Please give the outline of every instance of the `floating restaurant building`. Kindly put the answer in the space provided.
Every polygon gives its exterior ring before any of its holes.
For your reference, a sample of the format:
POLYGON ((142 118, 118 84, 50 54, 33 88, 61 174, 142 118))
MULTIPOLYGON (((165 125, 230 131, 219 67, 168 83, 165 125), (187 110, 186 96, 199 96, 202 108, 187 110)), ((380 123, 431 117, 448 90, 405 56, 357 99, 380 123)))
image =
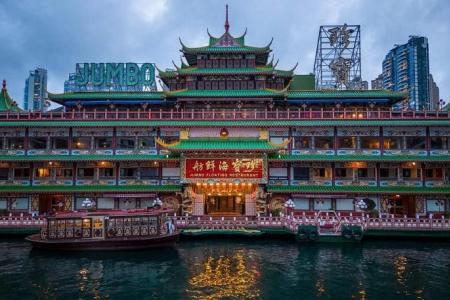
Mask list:
POLYGON ((5 82, 0 95, 0 209, 8 213, 44 213, 88 208, 92 210, 146 208, 159 198, 165 207, 174 208, 178 215, 199 216, 206 215, 251 216, 277 214, 290 198, 294 211, 334 210, 348 213, 367 209, 402 216, 441 214, 450 209, 450 118, 448 112, 412 111, 395 111, 390 107, 406 98, 406 94, 381 90, 314 90, 314 75, 295 75, 294 69, 280 70, 271 57, 271 42, 261 47, 246 45, 246 32, 237 38, 231 35, 227 19, 224 33, 218 37, 209 34, 209 42, 206 46, 191 48, 181 43, 182 62, 173 69, 159 70, 159 76, 165 87, 164 91, 86 91, 49 94, 49 99, 63 106, 62 110, 43 113, 20 111, 8 95, 5 82))

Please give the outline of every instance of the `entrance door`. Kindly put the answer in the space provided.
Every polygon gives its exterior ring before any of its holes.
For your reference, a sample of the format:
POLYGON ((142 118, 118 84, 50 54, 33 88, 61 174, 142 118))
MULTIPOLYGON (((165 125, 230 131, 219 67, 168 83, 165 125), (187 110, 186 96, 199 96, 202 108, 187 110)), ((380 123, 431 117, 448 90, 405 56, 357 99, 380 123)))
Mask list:
POLYGON ((63 211, 64 209, 64 196, 62 195, 50 195, 43 194, 39 195, 39 213, 45 213, 45 212, 49 213, 59 211, 63 211))
POLYGON ((415 213, 415 198, 411 196, 401 196, 399 197, 393 197, 390 202, 390 209, 389 213, 391 214, 398 215, 402 215, 400 216, 406 215, 409 217, 414 217, 415 213))
POLYGON ((245 212, 245 204, 241 196, 221 196, 216 195, 212 196, 207 196, 207 199, 205 203, 205 208, 206 214, 232 215, 243 215, 245 212))

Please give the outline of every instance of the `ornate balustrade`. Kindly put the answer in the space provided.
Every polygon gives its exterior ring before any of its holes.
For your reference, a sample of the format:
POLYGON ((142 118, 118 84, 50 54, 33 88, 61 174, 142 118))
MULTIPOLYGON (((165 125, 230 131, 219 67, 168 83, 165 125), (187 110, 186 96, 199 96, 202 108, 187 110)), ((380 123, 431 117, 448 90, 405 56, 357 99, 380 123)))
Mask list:
POLYGON ((434 219, 412 218, 369 218, 366 223, 367 229, 402 230, 450 230, 450 219, 434 219))
POLYGON ((302 109, 276 109, 272 110, 254 109, 232 109, 173 110, 150 110, 146 111, 114 110, 100 110, 86 111, 84 110, 64 112, 25 112, 17 113, 9 112, 0 114, 0 120, 12 121, 23 120, 129 120, 233 120, 302 120, 325 119, 331 120, 340 119, 384 120, 387 119, 450 119, 450 111, 398 111, 377 109, 371 110, 344 109, 316 110, 311 108, 306 110, 302 109))
POLYGON ((20 216, 2 216, 4 217, 0 217, 0 227, 41 227, 45 225, 45 219, 43 218, 36 218, 20 216))

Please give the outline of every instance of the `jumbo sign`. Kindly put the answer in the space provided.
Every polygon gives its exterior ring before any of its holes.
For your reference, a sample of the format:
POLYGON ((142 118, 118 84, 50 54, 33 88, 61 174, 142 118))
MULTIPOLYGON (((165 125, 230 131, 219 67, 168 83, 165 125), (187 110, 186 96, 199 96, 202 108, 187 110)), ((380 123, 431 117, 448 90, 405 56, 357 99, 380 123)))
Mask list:
POLYGON ((185 164, 185 175, 187 179, 261 179, 263 176, 263 159, 259 158, 238 158, 234 159, 226 158, 187 158, 185 164))
POLYGON ((80 86, 85 86, 89 84, 96 86, 110 85, 133 86, 138 85, 151 86, 155 84, 155 68, 153 64, 149 63, 138 64, 136 63, 85 63, 81 64, 76 65, 75 85, 80 86))

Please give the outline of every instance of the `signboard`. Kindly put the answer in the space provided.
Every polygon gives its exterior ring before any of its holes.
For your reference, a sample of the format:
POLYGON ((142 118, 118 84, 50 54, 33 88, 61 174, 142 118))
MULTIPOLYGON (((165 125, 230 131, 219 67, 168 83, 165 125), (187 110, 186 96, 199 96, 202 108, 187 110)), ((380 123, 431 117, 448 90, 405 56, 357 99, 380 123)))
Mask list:
POLYGON ((201 158, 197 159, 193 158, 187 158, 185 162, 185 175, 187 179, 232 179, 236 178, 245 179, 259 179, 263 178, 263 159, 259 158, 227 159, 229 158, 201 158))
MULTIPOLYGON (((130 63, 80 63, 76 64, 76 71, 72 79, 71 86, 76 90, 90 90, 99 91, 103 90, 126 91, 149 91, 156 90, 155 71, 155 66, 151 63, 141 63, 141 64, 129 62, 130 63)), ((69 75, 69 82, 71 79, 69 75)))

